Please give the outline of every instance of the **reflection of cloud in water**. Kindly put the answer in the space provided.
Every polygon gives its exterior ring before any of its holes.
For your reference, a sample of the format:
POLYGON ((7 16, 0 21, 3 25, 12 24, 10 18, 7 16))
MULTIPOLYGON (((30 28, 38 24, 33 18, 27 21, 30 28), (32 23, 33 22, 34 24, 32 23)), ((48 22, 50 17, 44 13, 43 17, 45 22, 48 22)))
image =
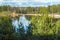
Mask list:
MULTIPOLYGON (((12 19, 12 23, 13 27, 15 27, 16 32, 17 30, 18 28, 19 30, 19 25, 22 23, 23 26, 25 31, 27 31, 28 27, 30 23, 31 22, 27 20, 24 15, 19 17, 19 21, 16 19, 12 19)), ((20 25, 20 27, 21 27, 21 26, 20 25)))
POLYGON ((12 19, 12 20, 13 29, 14 27, 16 32, 19 27, 19 23, 17 19, 12 19))
POLYGON ((21 16, 19 19, 20 22, 24 25, 28 26, 30 22, 24 17, 26 16, 21 16))

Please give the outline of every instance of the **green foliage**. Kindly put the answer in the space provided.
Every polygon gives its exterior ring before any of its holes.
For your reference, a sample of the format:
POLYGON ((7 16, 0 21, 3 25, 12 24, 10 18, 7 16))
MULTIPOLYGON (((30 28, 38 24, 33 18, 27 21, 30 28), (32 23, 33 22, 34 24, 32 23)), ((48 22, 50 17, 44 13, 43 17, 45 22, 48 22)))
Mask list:
POLYGON ((9 17, 0 17, 0 39, 3 40, 11 40, 12 38, 12 31, 13 33, 12 29, 13 31, 11 21, 9 17))
MULTIPOLYGON (((17 13, 39 13, 42 15, 40 16, 36 15, 38 16, 33 16, 31 20, 29 21, 31 21, 32 25, 31 23, 28 28, 27 32, 26 34, 21 23, 21 25, 18 26, 20 26, 17 33, 16 31, 15 33, 15 29, 13 29, 13 28, 10 17, 6 16, 8 17, 0 17, 0 39, 3 40, 60 40, 60 39, 57 38, 60 38, 60 20, 58 20, 56 21, 55 19, 48 16, 49 13, 60 13, 60 5, 52 5, 54 6, 42 7, 36 8, 38 7, 35 8, 31 7, 25 8, 21 8, 17 7, 16 10, 17 13), (21 29, 21 27, 22 27, 22 28, 21 29)), ((0 6, 0 11, 3 11, 1 10, 5 11, 10 10, 10 6, 0 6)), ((29 18, 30 20, 30 16, 29 18)), ((5 13, 5 12, 4 11, 4 13, 5 13)), ((3 15, 3 14, 2 13, 2 15, 3 15)))
POLYGON ((56 23, 56 34, 60 36, 60 21, 59 19, 56 23))
POLYGON ((58 40, 58 36, 57 35, 59 35, 60 32, 59 31, 60 31, 59 29, 60 29, 60 26, 59 25, 60 25, 60 21, 58 21, 56 22, 56 20, 54 18, 48 17, 48 13, 45 8, 44 8, 39 11, 41 12, 41 16, 39 16, 37 15, 36 17, 35 16, 34 17, 32 17, 31 22, 32 22, 32 33, 33 33, 33 35, 38 35, 36 36, 36 39, 40 40, 37 37, 43 36, 44 39, 43 40, 46 40, 47 39, 47 40, 50 40, 50 39, 48 39, 48 38, 52 37, 51 40, 53 39, 53 40, 58 40), (47 37, 46 39, 44 37, 47 37), (54 38, 55 36, 56 38, 54 38), (48 36, 48 37, 47 36, 48 36))
POLYGON ((0 12, 5 11, 11 11, 12 8, 17 8, 15 9, 17 13, 25 13, 23 14, 30 13, 41 13, 43 12, 40 11, 45 10, 43 13, 46 12, 47 11, 49 13, 58 13, 59 15, 60 11, 60 4, 56 4, 58 5, 54 5, 50 6, 50 5, 47 7, 12 7, 8 5, 2 6, 0 6, 0 12), (47 9, 48 10, 46 10, 46 9, 47 9))

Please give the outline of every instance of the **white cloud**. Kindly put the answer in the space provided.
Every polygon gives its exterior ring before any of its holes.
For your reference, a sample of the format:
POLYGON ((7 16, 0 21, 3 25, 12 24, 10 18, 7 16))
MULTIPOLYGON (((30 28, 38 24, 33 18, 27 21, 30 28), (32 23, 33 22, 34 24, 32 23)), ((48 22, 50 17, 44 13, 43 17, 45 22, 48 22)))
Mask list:
POLYGON ((50 2, 52 0, 32 0, 35 2, 50 2))
POLYGON ((0 0, 0 2, 5 2, 3 1, 10 2, 10 1, 13 2, 41 2, 45 3, 50 2, 60 2, 60 0, 0 0))
POLYGON ((0 0, 0 2, 3 2, 5 0, 0 0))
POLYGON ((50 0, 53 2, 60 2, 60 0, 50 0))
POLYGON ((1 5, 3 1, 3 3, 6 2, 6 4, 16 5, 16 4, 20 6, 39 6, 43 5, 47 5, 51 4, 49 5, 56 4, 60 3, 60 0, 0 0, 0 5, 1 5), (11 2, 12 2, 12 3, 11 4, 11 2), (15 4, 12 4, 13 3, 15 4))
POLYGON ((60 0, 0 0, 0 2, 4 1, 8 1, 17 2, 60 2, 60 0))

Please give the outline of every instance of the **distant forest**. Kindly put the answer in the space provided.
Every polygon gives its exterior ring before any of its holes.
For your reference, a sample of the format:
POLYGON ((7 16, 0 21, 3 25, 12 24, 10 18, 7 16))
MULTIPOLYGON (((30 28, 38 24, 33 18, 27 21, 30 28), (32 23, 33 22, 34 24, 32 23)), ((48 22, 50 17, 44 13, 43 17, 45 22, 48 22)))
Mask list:
POLYGON ((25 13, 23 14, 32 13, 42 13, 41 10, 45 11, 44 10, 45 8, 47 12, 50 13, 56 13, 60 14, 60 4, 56 5, 51 5, 50 7, 50 5, 47 7, 42 6, 44 7, 12 7, 8 5, 2 6, 0 6, 0 12, 5 11, 9 11, 14 10, 18 13, 25 13))

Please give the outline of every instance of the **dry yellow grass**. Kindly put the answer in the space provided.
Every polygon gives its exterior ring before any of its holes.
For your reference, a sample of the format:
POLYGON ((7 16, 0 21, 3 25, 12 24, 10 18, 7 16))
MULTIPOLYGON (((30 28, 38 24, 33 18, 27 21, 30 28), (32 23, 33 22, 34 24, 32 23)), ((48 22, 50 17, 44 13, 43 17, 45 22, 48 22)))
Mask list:
POLYGON ((9 13, 11 12, 3 11, 5 12, 0 12, 0 17, 5 16, 9 16, 9 13))

